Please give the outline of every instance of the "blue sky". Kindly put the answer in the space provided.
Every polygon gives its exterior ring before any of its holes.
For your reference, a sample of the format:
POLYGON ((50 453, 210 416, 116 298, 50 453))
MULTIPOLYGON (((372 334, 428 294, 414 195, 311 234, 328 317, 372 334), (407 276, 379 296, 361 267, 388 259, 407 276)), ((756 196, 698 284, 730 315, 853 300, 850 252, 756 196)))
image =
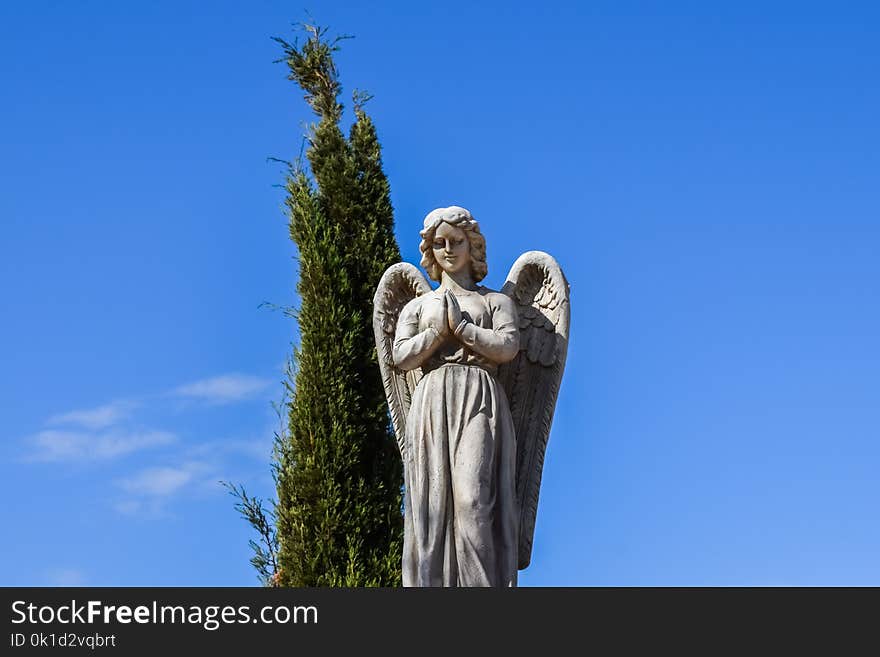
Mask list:
POLYGON ((250 532, 216 481, 232 480, 265 497, 272 493, 268 458, 283 365, 296 334, 291 320, 258 305, 294 303, 295 264, 281 209, 281 169, 266 159, 296 157, 310 113, 286 74, 271 36, 293 37, 291 24, 310 15, 339 32, 355 35, 337 56, 346 100, 355 87, 375 94, 368 107, 379 128, 404 258, 417 263, 418 232, 423 215, 437 206, 463 204, 480 220, 488 241, 489 285, 497 287, 520 252, 541 248, 557 257, 573 287, 570 355, 547 455, 532 566, 520 576, 524 585, 880 585, 880 346, 880 126, 880 10, 875 3, 749 2, 401 3, 18 2, 0 4, 0 270, 3 422, 0 437, 3 544, 0 585, 252 585, 258 582, 248 561, 250 532))

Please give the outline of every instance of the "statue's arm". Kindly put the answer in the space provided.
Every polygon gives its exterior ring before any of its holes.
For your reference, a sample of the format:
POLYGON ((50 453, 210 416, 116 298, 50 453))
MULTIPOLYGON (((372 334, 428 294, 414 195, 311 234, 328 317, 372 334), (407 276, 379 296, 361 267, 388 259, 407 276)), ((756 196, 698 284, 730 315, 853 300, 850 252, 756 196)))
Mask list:
POLYGON ((418 301, 414 300, 405 306, 398 320, 392 354, 394 363, 398 368, 406 371, 418 368, 437 348, 444 340, 434 327, 429 327, 419 333, 418 301))
POLYGON ((519 350, 519 332, 517 326, 517 312, 513 301, 505 295, 496 294, 489 306, 492 312, 492 328, 482 328, 464 318, 455 329, 454 333, 461 343, 495 363, 500 364, 512 360, 517 354, 519 350))

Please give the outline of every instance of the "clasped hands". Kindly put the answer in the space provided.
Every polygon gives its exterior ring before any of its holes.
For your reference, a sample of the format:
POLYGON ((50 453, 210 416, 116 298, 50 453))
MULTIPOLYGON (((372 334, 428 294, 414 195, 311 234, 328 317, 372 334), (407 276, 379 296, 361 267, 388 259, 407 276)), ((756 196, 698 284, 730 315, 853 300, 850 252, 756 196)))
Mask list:
POLYGON ((452 291, 447 290, 443 292, 442 305, 442 310, 433 327, 441 337, 447 338, 453 336, 464 318, 459 303, 452 291))

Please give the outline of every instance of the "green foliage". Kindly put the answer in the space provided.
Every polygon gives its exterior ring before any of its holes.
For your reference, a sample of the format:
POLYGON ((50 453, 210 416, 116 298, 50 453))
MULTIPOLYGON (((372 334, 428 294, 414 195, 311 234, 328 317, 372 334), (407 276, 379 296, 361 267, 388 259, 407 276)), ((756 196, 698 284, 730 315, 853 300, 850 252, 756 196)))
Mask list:
POLYGON ((258 532, 259 541, 250 540, 249 543, 254 553, 251 563, 257 571, 260 579, 264 586, 276 586, 275 575, 278 571, 278 545, 274 511, 265 508, 262 500, 255 497, 248 496, 243 486, 237 486, 231 482, 220 481, 222 485, 227 488, 230 494, 238 500, 234 507, 248 523, 258 532))
POLYGON ((393 214, 375 126, 363 109, 364 95, 355 92, 355 120, 347 139, 340 127, 343 110, 338 98, 341 88, 333 56, 341 39, 327 40, 324 29, 305 25, 308 37, 302 45, 276 39, 283 47, 291 78, 306 92, 305 98, 320 119, 309 128, 307 149, 308 173, 301 162, 291 166, 286 185, 290 236, 298 248, 300 275, 297 288, 301 301, 297 316, 301 339, 294 353, 295 372, 289 385, 288 422, 284 435, 276 442, 277 524, 277 567, 273 582, 285 586, 399 586, 402 545, 402 467, 390 426, 382 382, 376 360, 371 321, 373 292, 384 269, 401 258, 393 233, 393 214))

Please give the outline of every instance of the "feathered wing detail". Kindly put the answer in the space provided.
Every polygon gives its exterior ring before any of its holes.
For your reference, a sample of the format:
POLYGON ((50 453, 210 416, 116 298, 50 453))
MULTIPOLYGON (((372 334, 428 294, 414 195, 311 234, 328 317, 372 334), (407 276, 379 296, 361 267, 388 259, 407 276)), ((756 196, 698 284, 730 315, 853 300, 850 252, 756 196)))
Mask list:
POLYGON ((517 449, 517 492, 520 508, 518 569, 525 569, 530 563, 544 457, 567 353, 570 320, 569 285, 555 258, 543 252, 529 251, 520 256, 512 267, 502 291, 514 301, 518 310, 520 337, 520 351, 514 359, 500 367, 498 377, 507 394, 516 431, 517 449))
POLYGON ((415 297, 430 291, 430 285, 416 267, 408 263, 402 262, 390 266, 381 277, 373 301, 373 326, 379 364, 396 438, 402 455, 405 450, 405 427, 412 394, 422 374, 420 369, 405 372, 395 367, 393 360, 393 345, 398 318, 404 306, 415 297))

